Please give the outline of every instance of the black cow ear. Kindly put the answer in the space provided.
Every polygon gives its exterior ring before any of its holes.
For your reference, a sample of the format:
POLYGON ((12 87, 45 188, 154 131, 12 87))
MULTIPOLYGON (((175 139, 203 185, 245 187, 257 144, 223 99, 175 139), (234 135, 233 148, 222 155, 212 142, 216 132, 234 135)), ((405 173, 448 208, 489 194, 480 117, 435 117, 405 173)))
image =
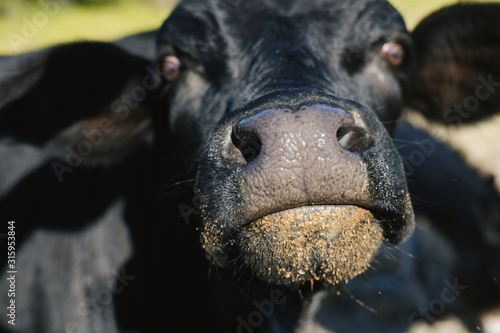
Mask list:
POLYGON ((93 156, 124 155, 132 147, 146 137, 150 127, 151 117, 158 105, 156 93, 162 81, 148 60, 130 54, 113 44, 88 42, 64 45, 33 53, 16 56, 0 58, 0 139, 8 138, 41 146, 45 145, 62 147, 77 152, 82 156, 93 156))
POLYGON ((447 124, 454 125, 482 119, 500 110, 500 4, 461 4, 445 8, 431 15, 422 21, 412 33, 417 54, 416 72, 405 89, 405 98, 408 106, 421 112, 428 118, 441 121, 447 124))

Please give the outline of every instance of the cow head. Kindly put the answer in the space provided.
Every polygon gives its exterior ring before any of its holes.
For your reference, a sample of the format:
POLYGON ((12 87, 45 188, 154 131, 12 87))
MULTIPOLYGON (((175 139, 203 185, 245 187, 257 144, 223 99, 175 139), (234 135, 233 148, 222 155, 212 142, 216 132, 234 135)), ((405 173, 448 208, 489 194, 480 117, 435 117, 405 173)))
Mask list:
POLYGON ((395 244, 406 238, 413 228, 413 214, 401 163, 389 136, 401 111, 402 95, 399 80, 406 75, 412 63, 411 41, 400 16, 388 3, 381 1, 355 1, 348 5, 337 2, 245 2, 233 7, 214 2, 185 1, 175 10, 159 32, 160 62, 167 73, 173 57, 183 63, 182 73, 172 84, 173 95, 170 111, 172 131, 184 140, 196 140, 198 135, 206 138, 196 178, 196 189, 200 198, 202 214, 201 242, 207 256, 214 264, 224 267, 232 262, 244 265, 266 282, 285 285, 317 280, 333 284, 363 272, 384 240, 395 244), (199 130, 191 131, 194 121, 199 130))

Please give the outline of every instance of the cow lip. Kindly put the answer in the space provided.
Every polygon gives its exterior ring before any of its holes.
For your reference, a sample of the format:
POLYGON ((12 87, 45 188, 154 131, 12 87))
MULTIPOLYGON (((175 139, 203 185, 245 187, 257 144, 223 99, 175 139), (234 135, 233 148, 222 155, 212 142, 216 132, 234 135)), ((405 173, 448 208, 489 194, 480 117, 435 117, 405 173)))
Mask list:
POLYGON ((232 243, 234 251, 233 255, 262 280, 275 284, 291 287, 301 283, 317 281, 321 284, 330 285, 335 285, 366 270, 370 262, 384 242, 383 229, 379 222, 369 210, 356 205, 315 205, 313 206, 302 206, 270 214, 258 219, 241 230, 232 243))
POLYGON ((242 227, 243 228, 250 225, 255 222, 259 220, 267 218, 280 217, 287 215, 293 214, 301 210, 310 210, 311 212, 323 209, 324 210, 331 210, 332 208, 338 211, 349 209, 362 209, 367 211, 374 215, 374 219, 377 219, 374 211, 370 208, 369 208, 354 204, 323 204, 321 205, 304 205, 286 209, 263 215, 251 221, 245 223, 242 227))

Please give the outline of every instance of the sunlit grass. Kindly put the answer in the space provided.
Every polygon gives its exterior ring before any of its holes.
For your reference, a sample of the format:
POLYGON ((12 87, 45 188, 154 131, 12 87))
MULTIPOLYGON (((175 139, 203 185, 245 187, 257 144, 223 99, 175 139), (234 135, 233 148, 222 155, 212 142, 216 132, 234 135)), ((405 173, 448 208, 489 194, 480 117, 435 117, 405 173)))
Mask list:
POLYGON ((454 0, 389 0, 399 11, 403 16, 409 30, 413 29, 422 19, 434 11, 446 6, 456 3, 462 2, 465 3, 493 2, 500 2, 500 0, 470 0, 466 1, 454 0))
POLYGON ((175 4, 175 1, 164 1, 162 5, 144 1, 121 1, 111 5, 86 7, 84 6, 60 5, 57 11, 46 10, 39 2, 32 5, 22 5, 12 1, 7 9, 3 8, 0 18, 0 54, 13 54, 41 48, 50 45, 72 41, 91 40, 113 40, 134 33, 158 28, 169 14, 175 4))
MULTIPOLYGON (((87 40, 113 40, 134 33, 158 28, 171 11, 178 0, 150 0, 144 1, 122 0, 115 0, 114 4, 87 7, 83 6, 59 5, 56 12, 45 9, 40 2, 35 1, 29 6, 26 2, 14 0, 7 0, 8 4, 0 2, 0 54, 12 54, 24 52, 60 43, 87 40), (34 29, 29 30, 30 25, 34 29)), ((457 2, 457 0, 390 0, 393 4, 403 15, 407 23, 408 28, 412 29, 420 20, 431 12, 444 6, 457 2)), ((64 3, 68 0, 45 0, 42 2, 64 3)))

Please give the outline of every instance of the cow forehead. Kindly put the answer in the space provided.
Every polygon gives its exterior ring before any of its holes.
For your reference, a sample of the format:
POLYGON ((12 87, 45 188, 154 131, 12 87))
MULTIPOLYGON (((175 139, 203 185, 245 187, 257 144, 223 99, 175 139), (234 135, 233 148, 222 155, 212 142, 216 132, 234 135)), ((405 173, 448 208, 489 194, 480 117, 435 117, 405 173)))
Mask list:
POLYGON ((348 1, 326 0, 258 0, 254 1, 236 0, 186 0, 179 5, 168 20, 160 33, 160 53, 162 45, 175 45, 174 49, 180 50, 198 60, 209 77, 222 79, 227 83, 230 76, 238 86, 232 86, 232 91, 237 91, 248 98, 254 98, 278 87, 329 86, 344 97, 353 97, 352 79, 346 71, 344 61, 350 61, 353 56, 367 54, 372 43, 386 39, 395 31, 407 31, 399 13, 386 0, 354 0, 348 1), (338 81, 343 83, 336 87, 338 81))
POLYGON ((328 12, 348 12, 353 15, 357 15, 357 12, 363 11, 367 8, 374 8, 387 4, 387 0, 348 0, 344 1, 338 0, 311 0, 307 1, 301 0, 183 0, 179 5, 191 9, 197 9, 225 12, 236 12, 240 11, 248 13, 263 9, 273 11, 285 16, 312 11, 319 9, 328 12))
POLYGON ((245 62, 241 57, 256 55, 262 58, 268 56, 267 52, 287 50, 287 57, 296 57, 292 61, 304 62, 307 67, 315 66, 308 60, 315 59, 324 62, 329 62, 335 57, 342 57, 345 52, 361 52, 374 41, 382 39, 392 31, 397 30, 406 31, 401 15, 386 0, 353 0, 349 1, 327 0, 262 0, 258 1, 232 0, 188 0, 180 3, 160 32, 160 52, 162 45, 174 45, 179 49, 203 61, 211 64, 231 59, 237 61, 239 67, 245 62))
POLYGON ((181 2, 177 9, 172 16, 179 15, 181 20, 177 20, 176 25, 187 25, 186 19, 192 19, 203 23, 192 27, 200 37, 215 30, 223 36, 237 35, 240 41, 243 36, 249 43, 265 37, 287 39, 291 32, 307 32, 311 29, 319 29, 323 35, 330 35, 375 34, 380 30, 385 30, 399 26, 404 28, 404 23, 398 12, 385 0, 352 0, 348 1, 330 0, 218 0, 186 0, 181 2), (206 31, 199 31, 204 24, 206 31))
POLYGON ((308 1, 300 0, 262 0, 258 1, 238 0, 212 0, 211 2, 214 4, 218 11, 233 14, 241 14, 242 17, 246 16, 255 19, 260 19, 265 17, 257 17, 266 12, 285 17, 295 17, 305 14, 310 16, 315 19, 324 20, 328 20, 334 18, 337 20, 342 19, 346 21, 355 20, 366 14, 372 15, 375 12, 382 11, 389 3, 385 0, 352 0, 348 1, 330 0, 312 0, 308 1))

